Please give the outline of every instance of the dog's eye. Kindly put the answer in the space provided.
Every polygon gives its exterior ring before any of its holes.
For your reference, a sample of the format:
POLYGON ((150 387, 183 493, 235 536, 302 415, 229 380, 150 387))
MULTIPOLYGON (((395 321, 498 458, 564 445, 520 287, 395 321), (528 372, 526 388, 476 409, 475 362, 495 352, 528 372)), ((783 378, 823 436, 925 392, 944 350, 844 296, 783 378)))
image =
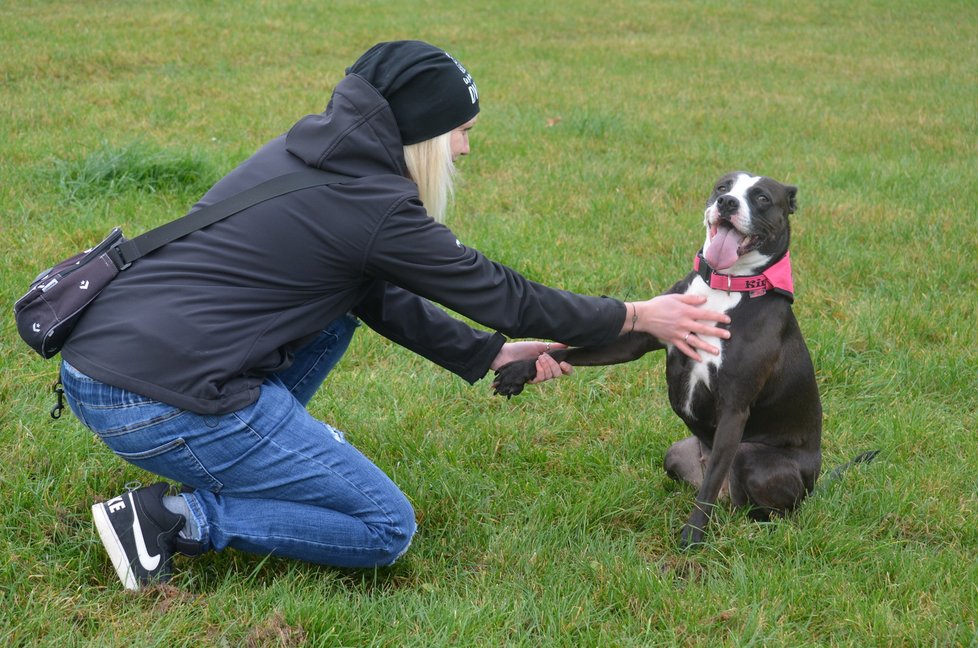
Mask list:
POLYGON ((771 202, 768 196, 763 194, 759 194, 756 198, 757 202, 760 204, 765 205, 770 203, 771 202))
POLYGON ((716 186, 715 191, 717 193, 724 193, 728 190, 726 185, 722 184, 716 186))

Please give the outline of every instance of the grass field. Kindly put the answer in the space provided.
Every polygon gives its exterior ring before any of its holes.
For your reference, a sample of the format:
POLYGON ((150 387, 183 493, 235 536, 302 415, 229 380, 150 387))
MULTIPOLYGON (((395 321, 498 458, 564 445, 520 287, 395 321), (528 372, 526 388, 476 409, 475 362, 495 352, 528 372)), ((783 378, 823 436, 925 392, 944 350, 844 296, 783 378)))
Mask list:
POLYGON ((661 356, 612 368, 586 369, 508 401, 491 396, 487 379, 472 387, 366 330, 311 406, 389 473, 417 507, 420 529, 409 554, 393 568, 367 572, 344 571, 227 551, 180 564, 171 585, 134 594, 123 591, 96 538, 88 506, 150 477, 116 459, 72 417, 48 418, 56 363, 36 358, 18 338, 9 309, 0 334, 0 645, 26 646, 978 646, 978 333, 978 243, 974 234, 978 188, 978 6, 972 1, 679 2, 668 0, 552 0, 450 3, 246 1, 0 2, 0 228, 5 246, 1 292, 8 309, 39 269, 99 240, 116 224, 132 235, 182 214, 213 181, 304 114, 321 111, 345 67, 377 40, 420 37, 449 49, 472 71, 480 89, 482 112, 450 225, 466 243, 542 282, 580 292, 636 299, 654 295, 685 273, 702 238, 702 208, 711 182, 724 171, 745 169, 799 185, 799 211, 793 218, 796 312, 813 354, 825 410, 824 455, 829 468, 868 448, 881 449, 878 460, 824 486, 790 519, 762 525, 721 507, 702 551, 682 552, 676 542, 694 494, 668 480, 660 467, 666 447, 686 433, 667 403, 661 356))

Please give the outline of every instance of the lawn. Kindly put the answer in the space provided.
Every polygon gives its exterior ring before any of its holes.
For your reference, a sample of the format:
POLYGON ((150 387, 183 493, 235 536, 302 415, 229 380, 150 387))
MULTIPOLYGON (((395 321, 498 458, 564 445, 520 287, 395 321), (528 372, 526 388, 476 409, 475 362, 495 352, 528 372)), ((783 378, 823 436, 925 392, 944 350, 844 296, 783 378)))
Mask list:
POLYGON ((2 296, 9 309, 39 269, 97 241, 118 224, 131 236, 183 214, 213 182, 304 114, 321 111, 346 67, 376 41, 417 37, 445 47, 467 66, 478 84, 482 110, 449 224, 463 241, 535 280, 580 293, 649 298, 686 273, 702 239, 702 210, 711 182, 725 171, 744 169, 799 186, 799 210, 792 218, 795 310, 812 353, 825 411, 823 449, 828 469, 867 449, 880 449, 877 460, 828 481, 790 518, 762 525, 721 506, 702 550, 682 551, 677 538, 695 494, 669 480, 660 468, 665 450, 686 431, 667 403, 662 355, 615 367, 583 369, 508 401, 491 395, 488 379, 473 387, 364 328, 312 407, 393 477, 417 509, 420 530, 408 555, 390 569, 346 571, 229 551, 180 562, 172 583, 135 594, 123 591, 96 537, 88 506, 152 477, 118 460, 72 417, 48 418, 57 364, 32 355, 7 315, 0 336, 0 521, 0 644, 15 646, 978 646, 978 332, 978 239, 973 235, 978 191, 978 6, 971 0, 801 3, 643 0, 404 3, 386 0, 66 2, 4 2, 0 26, 0 230, 5 242, 2 296))

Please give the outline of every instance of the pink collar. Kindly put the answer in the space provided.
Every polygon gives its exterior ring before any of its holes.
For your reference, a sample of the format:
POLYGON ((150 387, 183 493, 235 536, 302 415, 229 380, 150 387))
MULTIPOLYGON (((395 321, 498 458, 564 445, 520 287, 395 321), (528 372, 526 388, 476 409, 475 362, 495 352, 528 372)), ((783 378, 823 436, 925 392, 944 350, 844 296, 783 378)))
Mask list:
POLYGON ((769 291, 773 291, 782 295, 793 301, 793 283, 789 253, 785 252, 784 256, 760 274, 753 276, 743 276, 727 275, 716 273, 709 265, 700 252, 695 256, 693 268, 708 284, 711 288, 731 292, 749 292, 751 298, 762 296, 769 291))

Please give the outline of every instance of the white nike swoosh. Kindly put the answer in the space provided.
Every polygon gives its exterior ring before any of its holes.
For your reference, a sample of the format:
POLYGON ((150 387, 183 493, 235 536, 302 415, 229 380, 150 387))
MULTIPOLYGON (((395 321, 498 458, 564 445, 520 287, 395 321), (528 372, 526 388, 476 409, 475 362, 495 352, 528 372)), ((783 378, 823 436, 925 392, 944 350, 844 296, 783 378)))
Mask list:
POLYGON ((138 558, 141 565, 144 569, 151 572, 158 567, 161 558, 160 554, 153 556, 150 555, 143 536, 132 492, 129 492, 129 498, 133 513, 133 530, 138 558))

